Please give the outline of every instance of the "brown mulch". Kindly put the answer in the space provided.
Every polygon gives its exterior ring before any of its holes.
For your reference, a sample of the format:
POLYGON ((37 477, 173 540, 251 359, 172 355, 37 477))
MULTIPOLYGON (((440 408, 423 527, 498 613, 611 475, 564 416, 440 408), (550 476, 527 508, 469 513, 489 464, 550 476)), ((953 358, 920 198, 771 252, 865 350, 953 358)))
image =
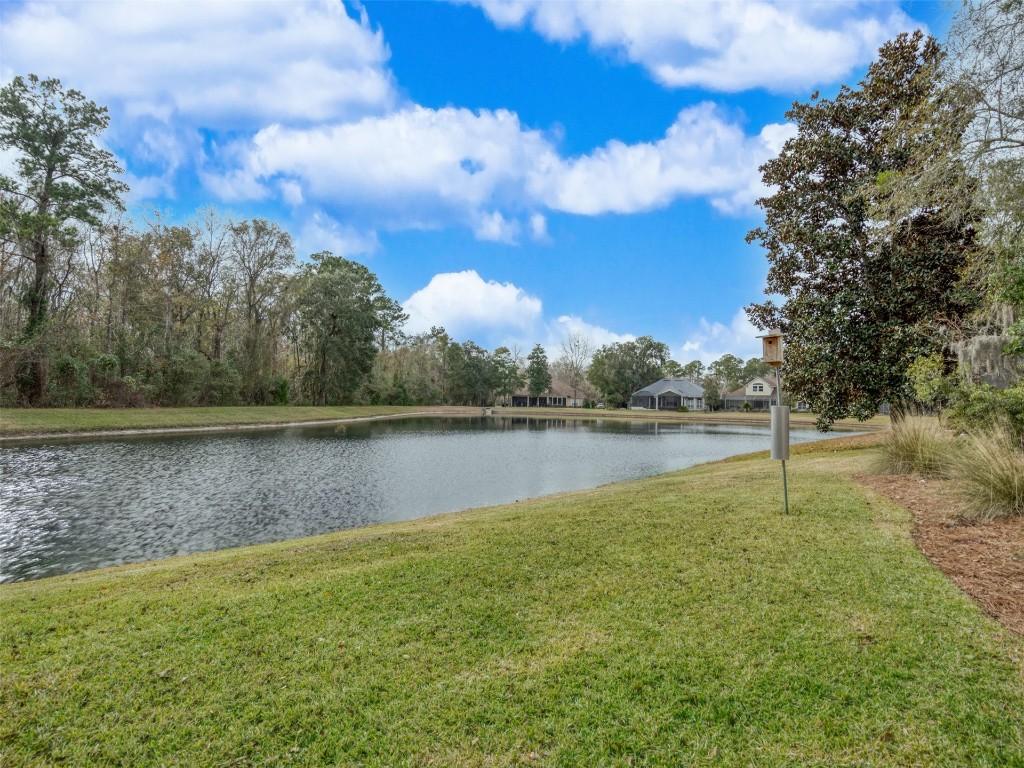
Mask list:
POLYGON ((981 522, 973 522, 959 518, 956 514, 958 503, 947 482, 936 480, 925 480, 912 476, 857 476, 858 482, 912 512, 914 520, 914 539, 926 556, 989 614, 1018 635, 1024 636, 1024 518, 981 522))

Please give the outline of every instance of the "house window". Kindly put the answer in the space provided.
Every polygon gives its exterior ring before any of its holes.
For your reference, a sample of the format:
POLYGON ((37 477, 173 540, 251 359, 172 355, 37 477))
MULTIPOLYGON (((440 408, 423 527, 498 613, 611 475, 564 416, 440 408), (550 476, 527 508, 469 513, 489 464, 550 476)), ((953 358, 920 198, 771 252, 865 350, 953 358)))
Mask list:
POLYGON ((754 392, 763 392, 764 388, 762 384, 754 384, 752 388, 754 392))

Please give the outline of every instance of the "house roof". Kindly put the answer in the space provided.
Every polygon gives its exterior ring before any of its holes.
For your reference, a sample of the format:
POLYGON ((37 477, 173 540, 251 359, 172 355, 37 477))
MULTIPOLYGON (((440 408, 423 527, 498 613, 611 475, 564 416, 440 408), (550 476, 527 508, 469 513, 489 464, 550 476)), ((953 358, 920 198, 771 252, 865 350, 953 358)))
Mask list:
POLYGON ((633 393, 633 397, 657 397, 669 392, 685 397, 698 398, 703 398, 704 394, 703 388, 688 379, 670 379, 666 378, 656 382, 633 393))
POLYGON ((775 399, 776 395, 777 378, 774 373, 770 373, 763 376, 754 377, 739 388, 723 395, 723 399, 775 399), (746 391, 746 387, 753 383, 758 381, 762 382, 769 387, 765 392, 751 395, 747 395, 746 391))
POLYGON ((723 399, 774 399, 776 395, 776 387, 770 387, 764 392, 748 395, 745 386, 723 395, 723 399))

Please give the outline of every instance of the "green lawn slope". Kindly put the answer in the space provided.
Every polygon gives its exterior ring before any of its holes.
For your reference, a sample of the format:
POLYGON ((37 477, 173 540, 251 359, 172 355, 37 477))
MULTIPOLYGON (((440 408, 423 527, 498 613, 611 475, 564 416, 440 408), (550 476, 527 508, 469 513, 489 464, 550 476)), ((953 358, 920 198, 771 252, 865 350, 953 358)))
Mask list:
POLYGON ((908 514, 852 482, 872 458, 865 449, 837 453, 834 445, 794 455, 789 475, 792 515, 782 516, 778 463, 757 456, 569 495, 296 541, 0 587, 0 765, 727 766, 1024 766, 1023 643, 986 617, 914 548, 908 514))
POLYGON ((123 409, 85 408, 9 408, 0 410, 0 437, 126 430, 185 429, 273 425, 292 423, 387 416, 400 416, 436 409, 395 406, 342 406, 332 407, 270 406, 240 406, 234 407, 127 408, 123 409))

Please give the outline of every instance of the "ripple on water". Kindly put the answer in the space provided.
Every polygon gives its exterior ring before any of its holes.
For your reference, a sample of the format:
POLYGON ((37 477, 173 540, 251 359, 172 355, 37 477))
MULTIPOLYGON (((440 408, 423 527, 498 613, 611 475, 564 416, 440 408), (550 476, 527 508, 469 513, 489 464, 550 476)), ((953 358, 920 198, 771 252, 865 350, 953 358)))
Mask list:
MULTIPOLYGON (((722 426, 502 418, 414 420, 367 423, 337 427, 300 427, 232 434, 140 436, 14 445, 0 448, 0 582, 23 580, 124 563, 298 537, 532 497, 665 472, 732 455, 768 447, 768 429, 722 426)), ((793 430, 793 443, 822 438, 818 433, 793 430)))

